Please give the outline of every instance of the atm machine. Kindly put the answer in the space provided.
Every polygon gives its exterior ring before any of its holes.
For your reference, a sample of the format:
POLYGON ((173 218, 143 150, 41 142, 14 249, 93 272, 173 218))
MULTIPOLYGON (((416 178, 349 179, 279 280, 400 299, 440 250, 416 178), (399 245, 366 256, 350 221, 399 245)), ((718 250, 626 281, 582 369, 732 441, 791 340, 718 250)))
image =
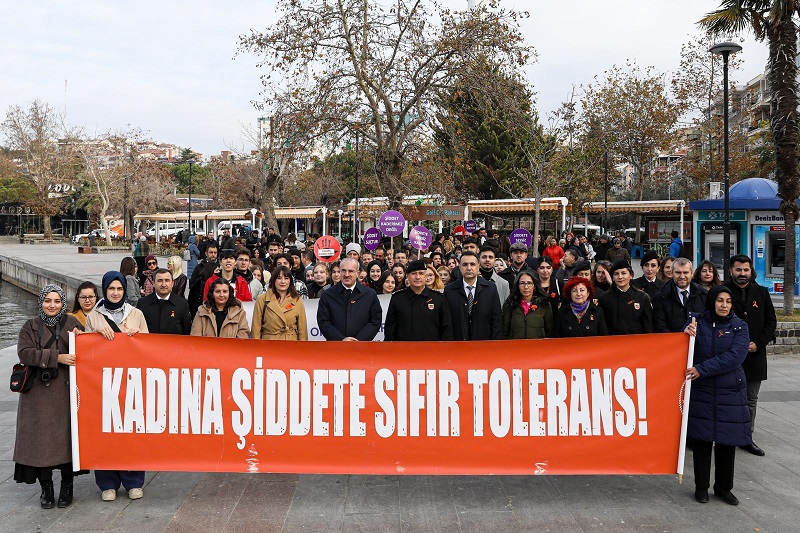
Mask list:
MULTIPOLYGON (((700 242, 702 251, 702 257, 710 261, 716 266, 718 270, 722 271, 724 264, 724 235, 723 224, 720 222, 703 222, 701 226, 700 242)), ((741 229, 739 224, 731 224, 730 245, 730 256, 736 255, 740 239, 740 233, 741 229)))

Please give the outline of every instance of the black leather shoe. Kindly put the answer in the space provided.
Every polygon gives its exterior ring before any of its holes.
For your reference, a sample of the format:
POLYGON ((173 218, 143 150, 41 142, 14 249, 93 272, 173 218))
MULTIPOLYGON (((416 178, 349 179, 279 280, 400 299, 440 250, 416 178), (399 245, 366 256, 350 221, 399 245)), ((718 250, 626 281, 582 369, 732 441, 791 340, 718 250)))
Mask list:
POLYGON ((52 480, 50 481, 40 481, 41 488, 42 490, 40 498, 40 504, 43 509, 51 509, 55 506, 54 495, 54 485, 52 480))
POLYGON ((715 490, 714 492, 717 497, 719 497, 726 503, 734 506, 739 505, 739 500, 734 496, 730 490, 723 491, 719 491, 715 490))
POLYGON ((704 490, 696 489, 695 492, 695 498, 697 502, 702 503, 708 503, 709 499, 709 497, 708 490, 704 490))
POLYGON ((73 499, 73 481, 66 482, 62 481, 58 498, 57 503, 57 508, 66 508, 72 503, 73 499))
POLYGON ((740 448, 754 455, 759 456, 765 456, 765 451, 758 446, 754 443, 746 446, 741 446, 740 448))

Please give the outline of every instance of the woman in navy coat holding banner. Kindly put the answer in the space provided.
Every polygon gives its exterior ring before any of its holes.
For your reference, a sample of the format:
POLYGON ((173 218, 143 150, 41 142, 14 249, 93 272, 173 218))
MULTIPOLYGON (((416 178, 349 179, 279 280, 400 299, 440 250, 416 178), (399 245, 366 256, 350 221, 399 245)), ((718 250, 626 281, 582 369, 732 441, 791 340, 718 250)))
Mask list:
POLYGON ((737 506, 739 501, 732 493, 735 452, 736 447, 750 444, 750 416, 747 401, 746 381, 741 364, 748 353, 749 337, 747 324, 733 314, 732 293, 727 287, 722 285, 711 288, 706 303, 706 309, 696 323, 691 323, 686 327, 685 332, 696 337, 693 364, 686 372, 686 378, 693 380, 690 399, 687 435, 692 441, 696 490, 695 497, 700 504, 708 502, 712 448, 715 456, 715 474, 714 493, 728 504, 737 506))

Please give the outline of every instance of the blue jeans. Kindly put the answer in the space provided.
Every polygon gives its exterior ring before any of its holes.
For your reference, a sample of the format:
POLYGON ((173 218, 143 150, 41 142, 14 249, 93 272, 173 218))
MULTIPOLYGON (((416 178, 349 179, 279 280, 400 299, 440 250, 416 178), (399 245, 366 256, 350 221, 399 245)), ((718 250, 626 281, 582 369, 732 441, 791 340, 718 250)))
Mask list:
POLYGON ((128 491, 135 488, 142 488, 145 480, 145 471, 117 471, 95 470, 96 485, 103 491, 108 490, 118 490, 121 484, 128 491))

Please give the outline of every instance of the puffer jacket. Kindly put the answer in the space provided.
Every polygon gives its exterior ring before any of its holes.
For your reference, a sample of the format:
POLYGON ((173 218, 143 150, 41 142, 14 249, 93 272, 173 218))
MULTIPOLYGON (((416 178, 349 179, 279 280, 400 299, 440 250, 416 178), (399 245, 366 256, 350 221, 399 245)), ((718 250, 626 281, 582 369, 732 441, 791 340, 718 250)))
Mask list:
POLYGON ((688 424, 688 436, 693 439, 735 446, 743 446, 751 443, 750 416, 747 401, 746 381, 741 364, 748 353, 749 337, 747 324, 733 314, 725 318, 719 318, 705 310, 697 323, 697 334, 695 342, 693 365, 701 376, 692 382, 688 424))

